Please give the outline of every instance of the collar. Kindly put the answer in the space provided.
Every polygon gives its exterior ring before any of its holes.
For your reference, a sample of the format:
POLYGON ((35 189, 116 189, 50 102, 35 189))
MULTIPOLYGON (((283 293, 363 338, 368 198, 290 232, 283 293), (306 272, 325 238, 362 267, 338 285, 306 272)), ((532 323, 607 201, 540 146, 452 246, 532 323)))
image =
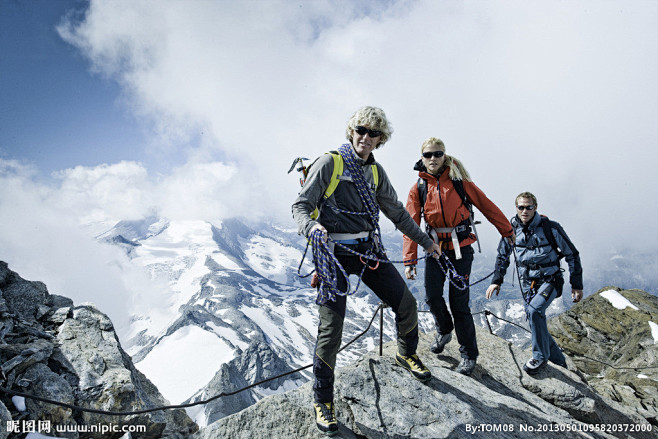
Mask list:
MULTIPOLYGON (((422 178, 430 181, 435 180, 439 180, 441 177, 449 167, 446 166, 442 167, 437 175, 432 174, 428 172, 426 168, 421 159, 414 165, 414 170, 419 171, 418 175, 422 178)), ((449 171, 448 173, 445 175, 449 175, 449 171)))
POLYGON ((514 219, 517 225, 527 230, 534 230, 539 224, 541 220, 541 216, 535 211, 533 216, 531 220, 528 224, 524 224, 518 215, 518 214, 515 215, 514 219))
POLYGON ((362 159, 356 152, 351 144, 349 144, 350 148, 350 150, 356 162, 359 166, 365 166, 374 164, 376 160, 375 161, 374 153, 371 152, 367 159, 362 159))

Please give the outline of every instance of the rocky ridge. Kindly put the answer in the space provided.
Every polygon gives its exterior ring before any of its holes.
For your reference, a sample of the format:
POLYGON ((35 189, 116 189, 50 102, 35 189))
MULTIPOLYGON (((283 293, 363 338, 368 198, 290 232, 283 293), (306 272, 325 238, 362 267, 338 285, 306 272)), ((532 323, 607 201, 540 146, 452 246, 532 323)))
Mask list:
POLYGON ((555 336, 556 341, 573 360, 579 369, 583 371, 590 385, 599 393, 626 406, 648 420, 654 425, 658 426, 658 345, 652 331, 652 323, 658 335, 658 297, 636 289, 626 290, 616 287, 607 287, 588 297, 568 311, 550 320, 549 329, 555 336), (605 295, 614 298, 618 294, 624 299, 618 309, 605 295))
POLYGON ((248 390, 214 400, 202 406, 194 417, 197 423, 204 426, 224 417, 238 412, 252 405, 269 394, 276 393, 296 388, 308 380, 299 373, 294 373, 280 377, 292 370, 287 363, 277 356, 273 349, 268 345, 257 340, 250 344, 246 350, 229 362, 222 365, 208 385, 202 389, 185 403, 192 403, 211 398, 222 393, 230 393, 246 387, 255 386, 248 390), (266 380, 262 385, 253 386, 266 380))
MULTIPOLYGON (((130 357, 122 350, 110 319, 92 305, 75 305, 69 298, 49 294, 44 283, 25 280, 9 269, 6 263, 0 261, 0 367, 3 387, 35 396, 82 407, 106 411, 124 412, 147 409, 168 404, 153 384, 135 368, 130 357)), ((53 429, 57 426, 71 429, 66 433, 58 433, 59 437, 120 438, 124 433, 78 433, 75 427, 102 424, 145 426, 147 431, 139 436, 145 438, 186 438, 199 428, 183 410, 159 411, 140 415, 120 416, 108 416, 70 409, 25 398, 25 407, 19 411, 8 394, 3 392, 0 397, 0 422, 3 427, 10 421, 50 421, 53 429)), ((0 428, 0 438, 7 438, 7 428, 0 428)))
MULTIPOLYGON (((432 372, 433 378, 426 384, 414 380, 407 371, 394 363, 395 342, 386 343, 382 357, 371 351, 351 365, 337 370, 335 393, 340 438, 528 438, 533 429, 543 438, 581 437, 586 438, 655 438, 654 426, 634 411, 597 393, 589 386, 569 359, 569 369, 551 365, 534 378, 522 372, 522 366, 531 354, 481 328, 477 328, 480 356, 473 376, 467 377, 455 372, 459 357, 458 346, 452 341, 439 356, 429 353, 432 337, 422 334, 418 354, 432 372), (615 425, 627 425, 636 431, 612 431, 615 425), (611 431, 597 431, 597 426, 605 424, 611 431)), ((275 437, 316 438, 324 437, 315 427, 312 411, 312 383, 307 383, 296 390, 268 397, 240 412, 222 419, 195 433, 193 439, 275 437)))
MULTIPOLYGON (((386 343, 383 357, 372 351, 336 371, 336 402, 342 438, 396 438, 527 437, 533 429, 544 437, 602 437, 655 438, 655 390, 658 377, 651 371, 658 351, 649 323, 658 321, 656 298, 641 291, 613 289, 635 305, 631 308, 617 309, 599 292, 550 322, 552 332, 568 354, 568 370, 552 365, 533 378, 520 369, 531 353, 478 327, 480 355, 472 378, 454 372, 459 360, 458 345, 453 341, 440 356, 429 353, 430 335, 421 335, 419 355, 434 375, 427 385, 416 381, 394 362, 395 342, 386 343), (643 374, 634 371, 618 380, 623 367, 643 368, 643 374)), ((122 350, 110 320, 91 305, 75 306, 69 298, 49 294, 43 283, 26 281, 0 262, 0 364, 4 387, 76 405, 111 411, 130 411, 168 404, 151 382, 135 368, 129 356, 122 350)), ((0 396, 0 422, 47 419, 58 425, 86 425, 104 423, 147 426, 147 433, 129 437, 184 438, 323 437, 315 428, 311 407, 312 382, 294 390, 269 396, 267 384, 260 387, 259 401, 242 391, 235 402, 223 397, 204 407, 206 420, 213 423, 201 429, 182 410, 160 411, 138 416, 107 417, 27 400, 20 412, 6 393, 0 396)), ((195 396, 195 401, 234 388, 236 380, 247 385, 277 374, 285 365, 268 346, 253 341, 241 356, 222 366, 209 386, 195 396)), ((67 433, 64 437, 121 437, 120 433, 113 435, 67 433)), ((285 386, 286 377, 273 384, 269 390, 285 386)), ((0 432, 0 438, 7 437, 5 430, 0 432)))

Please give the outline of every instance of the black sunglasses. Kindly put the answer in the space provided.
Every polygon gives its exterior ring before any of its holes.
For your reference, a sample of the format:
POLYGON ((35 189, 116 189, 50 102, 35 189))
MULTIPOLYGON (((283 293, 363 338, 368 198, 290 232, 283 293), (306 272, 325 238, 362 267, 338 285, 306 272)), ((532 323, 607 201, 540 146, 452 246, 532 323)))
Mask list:
POLYGON ((364 135, 367 133, 371 138, 378 137, 382 135, 382 131, 369 129, 363 126, 357 126, 356 125, 355 130, 359 135, 364 135))
POLYGON ((519 205, 517 206, 516 206, 519 211, 523 211, 527 209, 529 211, 531 211, 535 209, 535 206, 533 205, 526 205, 528 206, 523 205, 519 205))
POLYGON ((431 152, 423 152, 422 155, 423 157, 428 159, 432 157, 440 158, 440 157, 444 156, 444 151, 435 151, 431 152))

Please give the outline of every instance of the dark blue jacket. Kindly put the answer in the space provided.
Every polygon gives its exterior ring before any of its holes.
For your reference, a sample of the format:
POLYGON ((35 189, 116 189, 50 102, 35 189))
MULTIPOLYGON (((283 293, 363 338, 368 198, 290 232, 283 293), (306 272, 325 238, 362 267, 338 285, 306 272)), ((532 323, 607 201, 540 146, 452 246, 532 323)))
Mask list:
MULTIPOLYGON (((560 263, 560 257, 546 236, 542 224, 542 216, 536 213, 527 226, 516 216, 510 220, 516 236, 515 253, 521 279, 525 281, 539 280, 546 281, 556 276, 561 277, 560 263)), ((544 221, 549 221, 551 231, 555 239, 556 244, 568 263, 570 275, 570 284, 573 289, 583 289, 582 274, 582 268, 578 251, 568 237, 566 233, 559 223, 551 221, 544 217, 544 221)), ((509 263, 512 247, 504 237, 499 243, 495 269, 492 284, 501 285, 509 263)))

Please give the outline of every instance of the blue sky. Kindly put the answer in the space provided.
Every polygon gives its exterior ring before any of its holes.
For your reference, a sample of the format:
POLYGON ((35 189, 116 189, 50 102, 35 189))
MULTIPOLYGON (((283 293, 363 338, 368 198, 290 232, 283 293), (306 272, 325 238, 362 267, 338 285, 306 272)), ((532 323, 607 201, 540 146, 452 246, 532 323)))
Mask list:
MULTIPOLYGON (((344 127, 350 115, 363 104, 384 108, 394 128, 392 139, 376 153, 403 202, 417 175, 411 170, 425 138, 441 137, 449 153, 462 160, 477 185, 510 217, 515 195, 527 189, 539 197, 539 211, 562 223, 583 256, 584 268, 592 270, 627 250, 655 251, 655 239, 636 239, 635 231, 656 236, 658 206, 650 201, 658 196, 655 166, 658 156, 658 2, 635 0, 516 1, 406 0, 380 2, 329 1, 295 2, 281 0, 232 2, 166 0, 152 1, 4 1, 0 3, 0 256, 16 270, 62 287, 74 277, 64 262, 75 253, 90 273, 102 272, 107 260, 96 247, 92 237, 124 219, 138 219, 154 212, 168 218, 219 222, 230 215, 272 220, 293 228, 290 206, 298 190, 298 178, 285 173, 296 156, 315 157, 344 143, 344 127)), ((485 249, 494 250, 498 239, 492 226, 478 228, 485 249)))
POLYGON ((64 41, 58 34, 56 28, 66 14, 77 13, 86 8, 86 2, 58 0, 39 0, 35 1, 0 1, 0 94, 2 98, 0 109, 0 157, 25 161, 36 165, 46 176, 55 171, 78 165, 91 166, 123 160, 144 160, 144 134, 134 117, 121 102, 121 89, 114 81, 91 72, 91 66, 77 49, 64 41))

